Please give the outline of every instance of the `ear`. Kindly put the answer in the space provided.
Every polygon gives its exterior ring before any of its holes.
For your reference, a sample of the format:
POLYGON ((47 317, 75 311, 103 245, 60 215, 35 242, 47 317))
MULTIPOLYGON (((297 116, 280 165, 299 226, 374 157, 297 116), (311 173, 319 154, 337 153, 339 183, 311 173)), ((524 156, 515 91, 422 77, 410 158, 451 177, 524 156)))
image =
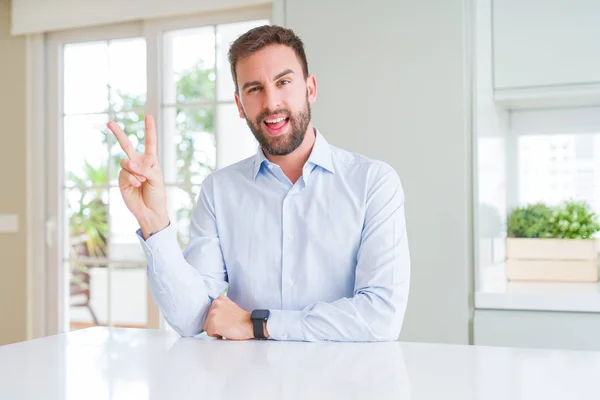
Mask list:
POLYGON ((240 118, 245 119, 245 113, 244 113, 240 98, 239 97, 237 90, 234 94, 235 101, 237 106, 240 118))
POLYGON ((309 75, 307 78, 307 93, 309 104, 312 104, 316 102, 317 96, 317 84, 316 77, 313 75, 309 75))

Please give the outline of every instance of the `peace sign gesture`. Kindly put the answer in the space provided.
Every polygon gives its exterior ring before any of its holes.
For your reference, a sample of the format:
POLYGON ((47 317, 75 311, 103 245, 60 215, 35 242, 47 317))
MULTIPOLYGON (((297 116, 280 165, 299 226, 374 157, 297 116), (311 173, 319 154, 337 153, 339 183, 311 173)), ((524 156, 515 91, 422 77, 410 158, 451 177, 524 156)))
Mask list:
POLYGON ((169 225, 169 219, 166 204, 166 193, 164 181, 157 159, 157 136, 154 121, 151 116, 146 116, 145 120, 146 136, 145 151, 142 155, 137 153, 127 136, 115 121, 110 121, 107 126, 113 133, 127 157, 121 160, 120 164, 122 168, 119 174, 119 186, 121 194, 127 207, 137 219, 145 239, 151 234, 163 229, 169 225))

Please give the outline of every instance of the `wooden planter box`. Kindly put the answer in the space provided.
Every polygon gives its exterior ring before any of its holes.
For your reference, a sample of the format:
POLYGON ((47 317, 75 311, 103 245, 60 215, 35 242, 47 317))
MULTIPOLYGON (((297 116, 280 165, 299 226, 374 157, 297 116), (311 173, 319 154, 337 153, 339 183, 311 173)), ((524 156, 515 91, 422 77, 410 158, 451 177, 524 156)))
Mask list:
POLYGON ((506 249, 506 272, 508 280, 519 281, 582 282, 597 282, 599 277, 598 268, 598 248, 597 241, 593 239, 539 239, 517 238, 507 238, 506 249))

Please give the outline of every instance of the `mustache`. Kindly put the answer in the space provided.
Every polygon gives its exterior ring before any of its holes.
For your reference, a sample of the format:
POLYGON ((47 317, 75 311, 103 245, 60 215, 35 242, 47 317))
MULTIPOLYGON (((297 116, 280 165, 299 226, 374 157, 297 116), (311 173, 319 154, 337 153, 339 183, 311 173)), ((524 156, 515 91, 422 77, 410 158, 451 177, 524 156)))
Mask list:
POLYGON ((272 111, 270 110, 266 110, 260 114, 259 115, 256 119, 257 124, 260 125, 267 116, 274 114, 279 114, 283 115, 287 118, 290 118, 291 114, 291 112, 287 109, 280 109, 272 111))

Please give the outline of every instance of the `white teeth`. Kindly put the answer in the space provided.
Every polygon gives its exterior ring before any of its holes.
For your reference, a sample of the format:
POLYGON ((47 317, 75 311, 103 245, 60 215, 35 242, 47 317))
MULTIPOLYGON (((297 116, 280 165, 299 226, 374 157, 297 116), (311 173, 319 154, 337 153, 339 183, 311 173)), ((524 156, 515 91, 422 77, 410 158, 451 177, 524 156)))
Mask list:
POLYGON ((287 118, 276 118, 278 119, 265 120, 265 122, 270 123, 277 123, 282 121, 286 119, 287 118))

